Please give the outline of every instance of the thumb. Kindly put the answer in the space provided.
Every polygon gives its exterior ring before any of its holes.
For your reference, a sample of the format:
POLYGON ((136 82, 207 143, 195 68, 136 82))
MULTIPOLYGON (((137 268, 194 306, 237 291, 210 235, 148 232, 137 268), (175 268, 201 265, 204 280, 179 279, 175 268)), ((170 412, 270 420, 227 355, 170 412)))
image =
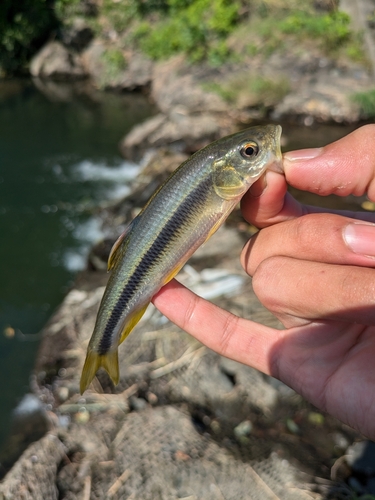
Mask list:
POLYGON ((361 127, 343 138, 322 148, 293 151, 284 154, 284 165, 285 175, 288 183, 299 189, 315 193, 322 196, 333 194, 344 196, 352 195, 359 196, 366 194, 371 200, 375 202, 375 125, 371 124, 361 127))

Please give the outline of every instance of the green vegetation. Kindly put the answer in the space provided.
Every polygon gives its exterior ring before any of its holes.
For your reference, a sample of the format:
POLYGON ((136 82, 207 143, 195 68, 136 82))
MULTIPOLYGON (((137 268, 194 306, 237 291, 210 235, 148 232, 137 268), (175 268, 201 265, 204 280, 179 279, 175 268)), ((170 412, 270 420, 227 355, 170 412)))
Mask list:
POLYGON ((100 86, 101 88, 105 88, 109 83, 113 83, 121 72, 126 68, 127 62, 121 50, 116 48, 110 48, 105 51, 102 55, 101 59, 104 67, 101 75, 100 86))
POLYGON ((271 106, 278 102, 289 92, 290 88, 289 82, 285 78, 273 79, 265 78, 260 76, 252 77, 244 73, 223 84, 211 83, 205 86, 206 89, 217 93, 225 100, 230 103, 236 104, 242 107, 258 106, 262 102, 262 107, 266 108, 271 106))
POLYGON ((313 8, 311 1, 301 2, 297 4, 291 0, 284 0, 278 4, 274 2, 267 8, 260 6, 250 19, 247 28, 248 34, 240 26, 236 39, 243 52, 249 55, 263 54, 267 56, 278 50, 296 50, 304 44, 317 47, 327 55, 336 57, 342 55, 355 60, 364 60, 361 35, 352 32, 350 28, 350 18, 346 13, 336 10, 326 13, 317 12, 313 8))
POLYGON ((30 58, 41 46, 58 28, 62 21, 68 16, 76 15, 81 12, 81 0, 1 0, 0 5, 0 72, 9 73, 24 71, 30 58))
POLYGON ((48 0, 20 0, 16 2, 12 0, 2 0, 0 10, 0 68, 5 72, 12 72, 25 66, 29 58, 33 53, 48 36, 51 30, 55 28, 57 24, 52 11, 48 0))
POLYGON ((348 15, 337 10, 335 2, 330 13, 314 10, 314 0, 253 0, 246 2, 238 0, 103 0, 96 4, 96 15, 88 12, 87 1, 81 0, 2 0, 0 7, 0 67, 10 72, 25 66, 28 60, 47 38, 60 26, 69 24, 74 16, 80 15, 86 18, 97 34, 107 36, 109 32, 115 32, 120 48, 138 48, 154 59, 162 59, 178 53, 184 53, 193 62, 205 60, 215 66, 232 59, 236 61, 259 54, 267 56, 276 51, 299 50, 301 46, 314 47, 336 57, 341 55, 356 59, 364 59, 360 37, 351 33, 348 15))
POLYGON ((331 56, 343 55, 356 60, 363 59, 363 54, 361 37, 351 32, 349 15, 334 9, 330 12, 322 13, 314 9, 312 0, 301 2, 294 0, 253 0, 247 4, 239 0, 231 3, 227 0, 161 0, 145 4, 139 1, 128 2, 121 8, 111 0, 105 0, 107 13, 118 33, 128 33, 127 43, 131 42, 154 59, 164 59, 176 53, 185 53, 193 61, 207 60, 214 65, 221 64, 231 58, 237 59, 248 55, 253 56, 259 53, 266 56, 278 50, 297 49, 303 43, 315 46, 331 56))
POLYGON ((58 19, 63 22, 70 19, 73 16, 82 14, 82 4, 81 0, 55 0, 53 3, 53 9, 57 18, 58 19))
POLYGON ((355 93, 352 97, 353 101, 358 104, 362 112, 369 118, 375 117, 375 89, 373 89, 368 91, 355 93))
POLYGON ((225 44, 225 39, 233 30, 237 23, 239 5, 236 1, 232 3, 226 0, 195 0, 178 9, 179 2, 173 2, 170 14, 167 18, 160 20, 156 29, 149 22, 147 27, 148 35, 139 39, 140 46, 144 52, 154 59, 159 59, 167 57, 179 52, 186 53, 192 61, 198 61, 205 58, 216 64, 224 61, 228 57, 229 52, 225 44))

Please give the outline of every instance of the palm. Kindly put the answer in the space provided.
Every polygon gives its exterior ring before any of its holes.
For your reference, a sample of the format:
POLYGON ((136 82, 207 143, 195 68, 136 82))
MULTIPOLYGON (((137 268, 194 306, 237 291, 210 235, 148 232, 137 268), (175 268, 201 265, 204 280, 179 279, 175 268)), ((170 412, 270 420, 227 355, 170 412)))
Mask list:
POLYGON ((319 408, 343 420, 354 428, 361 429, 365 434, 370 435, 374 433, 373 424, 375 417, 375 408, 373 404, 373 389, 375 385, 375 372, 374 368, 375 350, 375 327, 331 321, 323 321, 285 330, 282 339, 276 343, 271 354, 271 374, 279 378, 292 387, 319 408))

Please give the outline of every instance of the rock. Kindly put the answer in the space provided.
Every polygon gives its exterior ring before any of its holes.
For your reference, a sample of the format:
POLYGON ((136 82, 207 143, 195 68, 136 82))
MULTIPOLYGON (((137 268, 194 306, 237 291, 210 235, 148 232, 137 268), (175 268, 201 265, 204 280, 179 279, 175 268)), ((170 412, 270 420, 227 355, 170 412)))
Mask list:
POLYGON ((243 421, 234 428, 234 433, 236 437, 240 439, 247 436, 251 433, 253 426, 251 422, 252 421, 246 420, 244 421, 243 421))
POLYGON ((139 53, 133 53, 128 59, 128 64, 126 70, 122 73, 121 77, 117 86, 123 90, 131 90, 149 87, 151 83, 152 79, 153 62, 149 59, 143 55, 139 53))
POLYGON ((307 86, 299 92, 293 92, 287 95, 281 103, 275 106, 273 114, 274 118, 281 119, 287 116, 308 116, 319 122, 328 122, 333 121, 339 123, 347 122, 348 123, 353 123, 357 121, 361 118, 358 106, 347 97, 346 91, 342 92, 338 91, 339 82, 324 82, 320 81, 307 86))
POLYGON ((161 112, 168 115, 174 108, 183 109, 184 115, 195 113, 206 113, 228 112, 228 106, 217 94, 210 92, 204 90, 198 80, 194 79, 193 73, 194 69, 188 66, 182 57, 176 57, 155 66, 151 90, 151 96, 161 112))
POLYGON ((339 0, 314 0, 313 4, 315 9, 318 10, 328 12, 332 12, 336 10, 339 4, 339 0))
POLYGON ((153 62, 141 53, 124 53, 119 49, 108 46, 101 40, 95 39, 83 53, 83 59, 86 70, 90 75, 95 85, 99 88, 103 88, 122 91, 128 91, 147 88, 150 86, 152 78, 153 62), (110 55, 113 50, 118 54, 122 54, 124 63, 120 65, 111 63, 110 55))
POLYGON ((375 477, 375 443, 371 441, 362 441, 354 444, 347 449, 346 454, 346 461, 357 474, 363 475, 369 477, 375 477))
POLYGON ((51 421, 47 413, 45 406, 35 395, 28 393, 22 399, 13 412, 11 428, 8 439, 1 451, 0 461, 3 468, 7 469, 27 448, 32 442, 37 441, 43 437, 51 427, 51 421))
POLYGON ((121 141, 120 148, 124 156, 128 158, 139 159, 149 149, 165 146, 173 146, 175 150, 186 152, 193 152, 234 129, 233 119, 229 116, 227 106, 219 96, 213 93, 204 91, 199 82, 188 71, 183 59, 178 57, 165 62, 157 64, 154 68, 152 76, 151 96, 161 113, 151 118, 142 124, 137 126, 121 141), (184 70, 185 74, 180 73, 184 70))
POLYGON ((62 442, 55 436, 49 434, 29 447, 24 453, 18 462, 7 476, 5 482, 0 485, 0 498, 7 500, 15 499, 20 500, 28 500, 32 498, 34 500, 58 500, 59 494, 54 480, 57 473, 58 467, 66 455, 66 449, 62 442))
POLYGON ((159 114, 134 127, 120 143, 120 149, 122 153, 126 158, 138 161, 144 154, 147 150, 164 146, 173 146, 175 150, 183 152, 190 151, 195 151, 206 145, 214 140, 219 138, 222 132, 222 127, 217 117, 210 113, 203 113, 195 115, 189 115, 184 108, 180 106, 172 109, 169 115, 159 114))
MULTIPOLYGON (((124 416, 117 412, 112 415, 97 413, 88 425, 73 423, 70 432, 51 433, 30 447, 0 484, 0 498, 7 500, 56 500, 60 497, 75 500, 86 498, 100 499, 109 498, 133 498, 169 500, 179 498, 193 498, 239 500, 248 499, 250 491, 252 498, 294 500, 323 499, 319 486, 315 485, 312 494, 311 476, 307 474, 300 478, 298 472, 283 456, 273 453, 266 457, 256 456, 255 460, 245 461, 206 435, 200 434, 190 415, 176 408, 167 406, 159 408, 150 408, 124 416)), ((326 481, 328 487, 334 483, 326 481)))
POLYGON ((104 69, 103 55, 105 51, 105 45, 103 41, 99 39, 94 39, 92 42, 82 54, 82 60, 87 73, 89 74, 93 82, 98 86, 101 80, 104 69))
POLYGON ((69 25, 64 27, 61 32, 61 38, 64 45, 76 51, 80 52, 86 48, 92 40, 94 36, 94 33, 90 26, 89 27, 87 23, 84 18, 78 17, 73 19, 69 25))
POLYGON ((33 77, 38 77, 43 79, 64 80, 64 81, 82 79, 87 77, 87 73, 84 68, 80 57, 77 53, 67 48, 61 43, 56 41, 53 41, 48 43, 35 55, 30 64, 30 72, 33 77))

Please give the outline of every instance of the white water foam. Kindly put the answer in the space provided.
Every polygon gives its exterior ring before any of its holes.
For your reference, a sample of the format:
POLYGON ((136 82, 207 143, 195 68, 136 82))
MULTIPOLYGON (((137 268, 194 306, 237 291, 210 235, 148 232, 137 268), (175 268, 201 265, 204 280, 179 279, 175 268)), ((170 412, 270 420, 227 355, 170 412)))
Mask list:
MULTIPOLYGON (((59 164, 55 164, 53 168, 53 172, 60 182, 90 182, 92 186, 92 200, 98 200, 98 207, 102 202, 119 200, 125 197, 130 191, 130 181, 136 177, 140 170, 140 166, 127 161, 123 161, 115 166, 110 166, 104 162, 96 162, 89 160, 82 160, 70 166, 68 170, 59 164)), ((82 270, 86 267, 88 254, 93 244, 101 240, 106 235, 102 229, 100 219, 92 217, 83 222, 75 222, 75 217, 64 215, 62 221, 66 229, 70 233, 77 242, 76 246, 65 249, 61 257, 60 261, 63 266, 71 272, 76 272, 82 270)), ((74 203, 70 209, 75 212, 74 203)))
POLYGON ((104 237, 104 233, 101 228, 101 221, 98 219, 93 217, 83 222, 77 224, 73 230, 72 233, 78 244, 76 248, 69 248, 64 251, 62 258, 62 262, 65 268, 72 272, 76 272, 82 270, 86 267, 87 259, 88 254, 93 243, 97 242, 104 237))
POLYGON ((72 167, 73 178, 80 181, 98 181, 121 182, 128 182, 133 179, 139 172, 140 166, 130 162, 124 161, 116 167, 109 166, 104 163, 94 163, 89 160, 84 160, 72 167))

